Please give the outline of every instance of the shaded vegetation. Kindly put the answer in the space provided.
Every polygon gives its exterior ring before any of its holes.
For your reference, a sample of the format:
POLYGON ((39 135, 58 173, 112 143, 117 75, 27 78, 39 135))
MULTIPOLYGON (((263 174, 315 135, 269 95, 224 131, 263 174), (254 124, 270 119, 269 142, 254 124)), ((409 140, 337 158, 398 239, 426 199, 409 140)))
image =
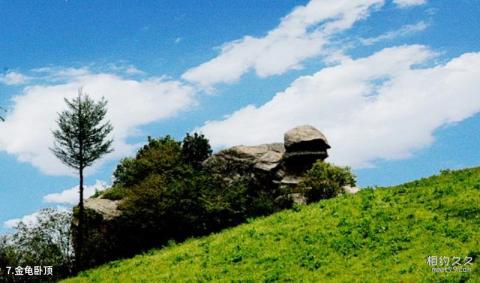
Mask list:
POLYGON ((97 215, 90 213, 86 220, 86 226, 91 228, 87 231, 88 237, 85 250, 86 266, 94 266, 109 260, 130 256, 155 247, 161 247, 171 240, 182 241, 189 237, 205 235, 224 228, 244 223, 248 218, 274 213, 282 208, 274 203, 276 196, 254 182, 251 176, 238 176, 227 181, 222 174, 204 169, 201 165, 202 161, 210 156, 212 151, 207 139, 202 135, 195 134, 191 135, 187 134, 183 141, 179 142, 168 136, 157 139, 149 138, 147 144, 139 150, 135 157, 123 159, 117 167, 114 173, 115 180, 112 188, 108 189, 98 197, 121 201, 119 208, 122 212, 121 216, 111 221, 105 222, 97 215))
POLYGON ((480 168, 444 172, 440 175, 389 188, 365 189, 354 195, 344 195, 305 206, 299 206, 204 238, 189 240, 183 244, 173 245, 160 250, 154 250, 127 260, 111 262, 99 268, 83 272, 77 277, 65 282, 206 282, 210 281, 233 282, 447 282, 480 282, 480 272, 479 264, 480 244, 480 168), (474 258, 471 272, 434 273, 426 261, 428 256, 470 256, 474 258))
POLYGON ((54 282, 71 274, 74 266, 74 252, 71 237, 71 222, 72 218, 70 212, 48 208, 42 210, 38 213, 36 223, 26 223, 20 222, 14 228, 15 232, 10 235, 0 236, 0 282, 54 282), (46 266, 53 266, 55 270, 53 276, 44 276, 42 279, 31 276, 13 276, 14 269, 19 266, 23 267, 46 266), (8 275, 7 266, 13 267, 8 275))

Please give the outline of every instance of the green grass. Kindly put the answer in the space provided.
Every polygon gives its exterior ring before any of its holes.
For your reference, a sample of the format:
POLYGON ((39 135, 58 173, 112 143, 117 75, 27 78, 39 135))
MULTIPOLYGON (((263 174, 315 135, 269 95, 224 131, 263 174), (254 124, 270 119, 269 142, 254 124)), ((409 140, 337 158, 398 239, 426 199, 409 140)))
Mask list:
POLYGON ((389 188, 365 189, 355 195, 346 195, 305 206, 298 206, 271 216, 253 220, 249 223, 202 238, 189 240, 181 244, 173 245, 125 260, 114 261, 95 269, 84 272, 65 282, 207 282, 211 281, 226 282, 480 282, 480 168, 455 171, 443 171, 440 175, 389 188), (427 256, 459 256, 463 258, 468 255, 475 258, 471 272, 434 273, 426 262, 427 256))

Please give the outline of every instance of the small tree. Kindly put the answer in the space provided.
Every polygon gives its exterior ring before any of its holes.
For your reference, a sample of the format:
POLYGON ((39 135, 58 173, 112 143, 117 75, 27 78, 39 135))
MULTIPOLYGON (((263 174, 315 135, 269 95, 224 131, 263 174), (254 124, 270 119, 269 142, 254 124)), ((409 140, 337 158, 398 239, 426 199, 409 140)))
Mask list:
POLYGON ((55 139, 54 147, 51 150, 64 164, 78 171, 79 177, 79 204, 78 225, 76 251, 78 266, 82 267, 82 255, 84 231, 84 214, 83 193, 84 169, 90 166, 98 159, 105 154, 112 152, 111 144, 113 140, 107 138, 113 128, 109 122, 103 122, 105 116, 107 111, 106 107, 107 101, 103 98, 97 102, 93 100, 80 89, 77 97, 71 100, 65 99, 68 109, 60 113, 57 122, 59 129, 52 132, 55 139))
POLYGON ((208 139, 202 134, 195 133, 191 136, 188 132, 182 142, 182 155, 186 163, 190 164, 196 168, 200 168, 202 162, 212 155, 212 150, 208 139))
POLYGON ((305 191, 305 195, 309 203, 319 201, 319 200, 333 197, 343 192, 345 186, 355 186, 355 177, 349 167, 338 167, 329 163, 317 161, 310 170, 307 171, 304 179, 300 182, 299 187, 301 190, 305 191))

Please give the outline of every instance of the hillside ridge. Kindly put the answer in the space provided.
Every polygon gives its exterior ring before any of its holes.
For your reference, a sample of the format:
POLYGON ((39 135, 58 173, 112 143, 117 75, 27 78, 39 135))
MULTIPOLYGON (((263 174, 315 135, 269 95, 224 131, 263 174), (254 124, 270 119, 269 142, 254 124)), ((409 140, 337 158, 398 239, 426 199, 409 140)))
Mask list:
POLYGON ((205 237, 193 239, 158 250, 154 250, 131 259, 114 261, 97 268, 80 273, 78 277, 68 279, 63 282, 128 282, 133 280, 144 282, 206 282, 210 281, 273 282, 424 282, 480 282, 480 270, 478 266, 480 251, 480 167, 455 171, 445 170, 438 175, 387 188, 364 189, 354 195, 344 195, 309 205, 298 205, 291 209, 266 217, 254 219, 245 224, 205 237), (464 272, 433 272, 427 260, 431 256, 471 258, 473 264, 462 266, 464 272))

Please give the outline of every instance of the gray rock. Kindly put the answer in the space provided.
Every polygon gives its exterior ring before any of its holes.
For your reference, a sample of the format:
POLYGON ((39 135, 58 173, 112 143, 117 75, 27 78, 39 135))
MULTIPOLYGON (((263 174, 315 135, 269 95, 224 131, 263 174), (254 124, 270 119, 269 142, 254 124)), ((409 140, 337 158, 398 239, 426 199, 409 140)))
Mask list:
POLYGON ((243 146, 245 145, 236 146, 223 150, 212 156, 203 163, 204 166, 212 168, 215 167, 224 166, 234 170, 237 169, 245 170, 248 168, 254 168, 263 171, 269 172, 277 168, 281 162, 285 149, 282 143, 275 143, 271 144, 266 144, 255 146, 243 146))
POLYGON ((321 132, 312 126, 308 125, 302 125, 294 128, 286 132, 284 136, 284 145, 287 151, 296 151, 304 147, 309 147, 308 144, 313 144, 314 149, 320 150, 325 150, 331 147, 330 146, 326 138, 321 132))
POLYGON ((353 187, 348 185, 343 187, 345 193, 348 194, 355 194, 361 190, 357 187, 353 187))
POLYGON ((330 146, 326 138, 319 130, 309 125, 304 125, 291 129, 285 133, 284 137, 286 152, 283 157, 286 170, 289 174, 302 174, 312 167, 313 164, 318 160, 325 160, 328 156, 327 150, 330 146))
POLYGON ((280 182, 280 184, 284 185, 293 186, 297 186, 302 180, 302 178, 301 177, 288 175, 289 176, 285 176, 280 182))
POLYGON ((289 196, 294 204, 307 204, 307 200, 303 193, 293 193, 289 195, 289 196))
POLYGON ((118 208, 120 201, 116 200, 116 201, 100 198, 90 198, 85 201, 84 205, 86 209, 88 209, 92 210, 103 217, 104 220, 111 220, 121 215, 121 211, 118 208))
POLYGON ((237 159, 254 163, 262 162, 263 163, 277 163, 281 161, 283 153, 286 151, 282 144, 278 143, 274 143, 272 144, 265 144, 254 146, 246 146, 242 145, 233 147, 229 149, 224 150, 218 153, 219 156, 223 156, 230 159, 237 159))
POLYGON ((264 144, 255 146, 248 146, 240 145, 225 149, 213 155, 203 163, 203 167, 210 170, 211 174, 218 174, 226 184, 231 184, 236 180, 248 178, 247 179, 259 189, 270 193, 277 203, 306 203, 305 192, 299 192, 297 188, 299 184, 303 179, 305 174, 317 160, 325 160, 328 156, 327 151, 330 147, 326 138, 320 131, 313 127, 308 125, 304 125, 292 129, 286 132, 284 136, 285 143, 264 144))

